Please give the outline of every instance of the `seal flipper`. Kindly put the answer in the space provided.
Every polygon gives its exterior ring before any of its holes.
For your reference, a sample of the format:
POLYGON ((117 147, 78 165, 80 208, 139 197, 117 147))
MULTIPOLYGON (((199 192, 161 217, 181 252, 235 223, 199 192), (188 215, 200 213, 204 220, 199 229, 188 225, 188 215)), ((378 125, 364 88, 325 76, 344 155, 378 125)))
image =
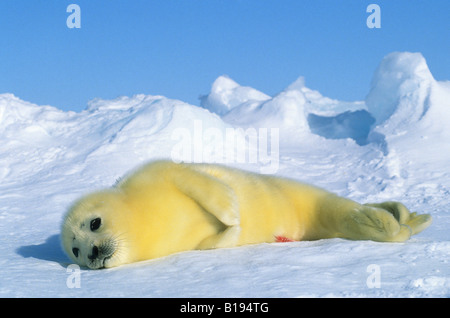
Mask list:
POLYGON ((219 179, 212 176, 187 167, 179 167, 175 173, 174 171, 174 183, 179 190, 192 199, 205 210, 215 216, 221 222, 228 226, 239 225, 240 221, 239 209, 237 197, 233 189, 219 179), (207 192, 203 190, 207 188, 207 192))
POLYGON ((239 238, 240 230, 240 217, 238 200, 234 190, 222 181, 211 175, 194 169, 189 166, 178 166, 173 175, 175 186, 182 192, 193 200, 206 211, 214 216, 227 227, 224 231, 207 238, 199 244, 199 248, 203 249, 235 246, 239 238), (203 190, 208 188, 208 192, 203 190))
POLYGON ((391 213, 400 224, 410 227, 411 231, 411 236, 419 233, 425 229, 430 225, 432 221, 432 217, 428 214, 420 214, 420 215, 415 212, 411 213, 402 203, 393 201, 386 201, 388 202, 364 204, 367 206, 369 206, 381 208, 391 213))

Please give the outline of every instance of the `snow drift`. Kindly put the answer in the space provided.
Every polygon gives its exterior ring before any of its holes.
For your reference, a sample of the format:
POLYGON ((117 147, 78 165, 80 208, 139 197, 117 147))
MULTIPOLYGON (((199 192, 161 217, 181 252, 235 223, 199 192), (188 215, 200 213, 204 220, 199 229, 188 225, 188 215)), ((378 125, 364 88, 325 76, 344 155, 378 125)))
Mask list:
POLYGON ((142 296, 171 297, 324 297, 328 296, 395 297, 450 297, 449 261, 450 257, 449 227, 450 185, 450 127, 450 83, 435 81, 421 53, 397 53, 388 54, 380 64, 373 77, 370 90, 365 101, 346 102, 330 99, 306 87, 304 79, 300 78, 273 98, 251 87, 242 86, 226 76, 219 77, 213 84, 210 93, 202 96, 199 107, 161 96, 139 95, 108 100, 95 99, 81 112, 65 112, 50 106, 40 106, 22 100, 11 94, 0 94, 0 241, 0 297, 142 296), (80 289, 70 284, 73 272, 59 245, 59 227, 63 215, 74 199, 87 192, 112 185, 125 173, 149 160, 169 157, 176 161, 219 162, 263 173, 273 173, 312 183, 361 202, 389 200, 400 200, 412 209, 432 214, 434 222, 425 232, 402 244, 345 241, 337 239, 306 242, 263 244, 232 249, 186 252, 159 259, 101 271, 79 270, 80 289), (381 274, 380 285, 375 287, 367 282, 374 264, 381 274))
POLYGON ((432 85, 434 81, 433 77, 422 55, 418 53, 391 53, 383 60, 376 71, 372 81, 372 88, 366 99, 366 103, 369 111, 375 118, 378 125, 390 119, 390 125, 395 126, 402 125, 406 127, 412 123, 416 122, 422 118, 425 114, 429 105, 427 100, 432 85), (404 115, 408 115, 407 119, 404 115))
POLYGON ((380 64, 373 77, 371 90, 366 99, 367 110, 375 117, 377 126, 376 130, 386 135, 400 135, 419 130, 426 134, 432 132, 449 133, 445 127, 450 119, 448 82, 439 82, 434 79, 423 56, 419 53, 400 53, 396 52, 388 55, 380 64))

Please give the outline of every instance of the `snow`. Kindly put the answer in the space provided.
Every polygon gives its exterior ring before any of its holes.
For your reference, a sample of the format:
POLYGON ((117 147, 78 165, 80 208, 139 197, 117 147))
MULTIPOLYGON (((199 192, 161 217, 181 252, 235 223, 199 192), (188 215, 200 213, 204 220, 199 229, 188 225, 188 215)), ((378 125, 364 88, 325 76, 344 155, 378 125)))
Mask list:
POLYGON ((226 75, 224 75, 217 78, 212 85, 210 93, 200 97, 201 105, 206 108, 207 108, 212 112, 222 115, 234 108, 245 103, 249 103, 262 101, 270 99, 271 97, 253 88, 241 86, 226 75))
POLYGON ((300 78, 273 98, 250 87, 242 86, 224 75, 214 82, 210 93, 201 97, 201 107, 160 96, 139 95, 108 100, 94 99, 83 112, 65 112, 53 107, 36 105, 9 94, 0 94, 0 297, 450 297, 450 167, 450 82, 435 81, 421 53, 395 52, 385 57, 374 74, 366 100, 350 102, 334 100, 306 87, 304 78, 300 78), (272 173, 311 183, 360 202, 377 202, 385 200, 399 200, 415 211, 433 215, 433 225, 405 243, 383 243, 337 239, 252 245, 236 248, 205 251, 189 251, 161 258, 104 270, 74 269, 60 247, 59 232, 63 214, 75 199, 88 192, 113 185, 122 176, 142 163, 158 158, 170 158, 174 160, 219 162, 257 172, 272 173), (250 132, 255 132, 259 143, 253 144, 250 132), (268 148, 261 152, 265 141, 268 148))
POLYGON ((427 104, 425 100, 429 94, 430 87, 434 81, 433 77, 423 57, 420 53, 404 53, 394 52, 385 57, 377 69, 373 78, 371 90, 366 99, 366 103, 369 111, 375 118, 378 125, 389 119, 392 126, 408 126, 412 123, 420 119, 426 111, 427 104), (404 118, 405 113, 409 115, 408 118, 404 118))

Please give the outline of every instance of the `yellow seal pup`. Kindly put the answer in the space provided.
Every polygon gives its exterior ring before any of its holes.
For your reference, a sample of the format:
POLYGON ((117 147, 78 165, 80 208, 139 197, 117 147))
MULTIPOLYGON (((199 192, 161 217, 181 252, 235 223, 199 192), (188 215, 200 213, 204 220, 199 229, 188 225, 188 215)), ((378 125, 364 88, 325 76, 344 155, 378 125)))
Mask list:
POLYGON ((399 202, 389 202, 363 205, 313 186, 278 177, 256 174, 218 165, 206 164, 177 164, 170 161, 157 161, 144 166, 120 182, 113 188, 87 195, 72 206, 63 220, 61 239, 65 251, 77 264, 95 269, 106 268, 159 257, 186 250, 229 247, 266 242, 321 239, 338 237, 356 240, 371 240, 387 242, 405 241, 431 224, 431 215, 411 213, 399 202))

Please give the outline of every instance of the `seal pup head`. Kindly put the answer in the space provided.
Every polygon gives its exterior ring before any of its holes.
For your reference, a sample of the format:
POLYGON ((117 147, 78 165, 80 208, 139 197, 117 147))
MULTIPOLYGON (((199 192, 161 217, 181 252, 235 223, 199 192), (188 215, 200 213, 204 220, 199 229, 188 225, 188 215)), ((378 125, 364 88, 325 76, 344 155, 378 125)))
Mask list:
POLYGON ((91 194, 79 200, 70 208, 63 221, 61 233, 61 239, 64 250, 74 262, 81 266, 86 266, 92 269, 106 268, 116 266, 126 262, 127 257, 126 220, 128 208, 123 199, 123 195, 117 191, 107 191, 91 194))

